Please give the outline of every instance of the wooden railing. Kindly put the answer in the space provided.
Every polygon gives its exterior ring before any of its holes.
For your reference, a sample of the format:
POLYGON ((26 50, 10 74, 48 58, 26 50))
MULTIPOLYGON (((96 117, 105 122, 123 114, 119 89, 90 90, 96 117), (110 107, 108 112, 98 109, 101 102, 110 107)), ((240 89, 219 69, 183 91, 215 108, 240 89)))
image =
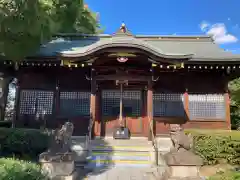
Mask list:
POLYGON ((155 135, 154 136, 153 124, 153 120, 149 117, 153 117, 151 116, 148 117, 149 121, 149 124, 151 135, 152 144, 154 149, 155 155, 155 164, 158 165, 158 146, 155 135))

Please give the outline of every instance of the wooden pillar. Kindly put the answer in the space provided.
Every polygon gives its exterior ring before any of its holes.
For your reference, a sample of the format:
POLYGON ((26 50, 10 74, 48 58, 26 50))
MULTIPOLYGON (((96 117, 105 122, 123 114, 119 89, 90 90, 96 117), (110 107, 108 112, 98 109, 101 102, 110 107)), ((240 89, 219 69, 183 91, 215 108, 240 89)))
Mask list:
POLYGON ((101 104, 101 98, 100 100, 101 96, 99 95, 101 95, 99 90, 97 88, 96 93, 96 100, 95 109, 96 107, 95 112, 96 114, 95 115, 94 130, 94 136, 100 136, 101 131, 100 127, 101 129, 100 125, 101 127, 100 118, 101 120, 100 116, 101 110, 100 106, 101 108, 100 102, 101 104))
POLYGON ((226 115, 227 129, 231 130, 231 123, 230 108, 230 101, 231 103, 230 97, 228 92, 225 92, 224 97, 225 97, 226 109, 226 115))
POLYGON ((226 114, 225 112, 226 117, 225 118, 227 126, 227 129, 231 130, 231 121, 230 110, 230 106, 231 102, 229 93, 228 84, 228 79, 225 75, 224 83, 225 87, 224 88, 224 94, 225 106, 225 110, 226 114))
POLYGON ((55 94, 55 116, 58 117, 60 113, 60 88, 59 81, 60 80, 56 79, 55 94))
POLYGON ((189 98, 188 89, 186 89, 184 95, 184 108, 186 121, 189 121, 190 120, 189 109, 189 98))
MULTIPOLYGON (((59 120, 60 110, 60 85, 58 77, 56 77, 56 82, 55 86, 54 99, 55 100, 54 105, 54 114, 55 118, 54 116, 55 121, 50 123, 51 124, 55 127, 61 127, 62 123, 63 123, 61 119, 61 121, 59 120)), ((50 124, 49 123, 48 124, 44 118, 44 128, 48 128, 46 127, 50 124)), ((70 121, 70 119, 67 119, 67 121, 70 121)))
POLYGON ((95 133, 96 132, 94 132, 96 128, 95 126, 97 125, 96 120, 95 122, 96 118, 96 73, 94 69, 91 69, 91 89, 90 104, 90 115, 92 119, 93 123, 92 132, 93 132, 92 134, 94 137, 95 133))
POLYGON ((151 140, 152 140, 152 133, 151 131, 153 130, 153 121, 152 123, 153 119, 153 93, 152 80, 150 80, 148 81, 147 94, 147 110, 148 126, 148 139, 151 140), (151 125, 152 127, 150 127, 151 125))
POLYGON ((12 122, 12 128, 15 128, 17 123, 18 118, 20 111, 20 105, 19 107, 20 103, 20 90, 21 92, 20 88, 20 84, 18 79, 16 79, 15 86, 16 84, 15 88, 16 88, 15 90, 16 92, 14 106, 14 112, 12 122))

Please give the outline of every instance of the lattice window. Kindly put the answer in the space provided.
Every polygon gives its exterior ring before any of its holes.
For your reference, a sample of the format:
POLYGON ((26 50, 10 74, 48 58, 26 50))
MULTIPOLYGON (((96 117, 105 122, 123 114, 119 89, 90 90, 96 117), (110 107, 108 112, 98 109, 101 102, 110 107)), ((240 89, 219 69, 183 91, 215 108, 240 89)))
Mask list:
POLYGON ((90 114, 90 92, 60 92, 60 115, 66 117, 70 117, 85 116, 89 116, 90 114))
MULTIPOLYGON (((105 90, 103 91, 102 92, 102 114, 105 116, 117 116, 119 115, 120 97, 120 91, 118 90, 105 90)), ((127 116, 140 116, 141 114, 141 91, 135 91, 125 90, 123 93, 123 114, 127 116)))
POLYGON ((182 117, 185 115, 184 104, 184 95, 182 94, 168 94, 158 93, 154 93, 153 96, 153 116, 157 116, 174 117, 182 117))
POLYGON ((197 95, 189 94, 189 109, 190 119, 197 119, 201 118, 212 119, 225 119, 226 115, 225 106, 225 100, 224 95, 220 94, 205 94, 197 95))
POLYGON ((130 116, 140 116, 141 114, 141 91, 124 91, 123 94, 123 100, 124 114, 130 116))
POLYGON ((33 90, 21 90, 20 95, 20 114, 30 115, 41 114, 46 114, 44 115, 52 114, 53 100, 54 96, 54 92, 49 91, 33 90))

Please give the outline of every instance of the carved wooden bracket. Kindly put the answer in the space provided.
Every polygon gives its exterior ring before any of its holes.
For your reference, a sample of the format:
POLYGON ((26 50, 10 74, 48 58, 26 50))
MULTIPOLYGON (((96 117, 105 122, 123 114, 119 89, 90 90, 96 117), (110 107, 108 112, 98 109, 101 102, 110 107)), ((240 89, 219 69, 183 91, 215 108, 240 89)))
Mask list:
POLYGON ((86 80, 87 80, 91 81, 92 79, 92 78, 85 74, 85 76, 86 80))
POLYGON ((154 79, 154 76, 152 76, 152 81, 156 82, 157 81, 159 80, 159 75, 158 77, 154 79))

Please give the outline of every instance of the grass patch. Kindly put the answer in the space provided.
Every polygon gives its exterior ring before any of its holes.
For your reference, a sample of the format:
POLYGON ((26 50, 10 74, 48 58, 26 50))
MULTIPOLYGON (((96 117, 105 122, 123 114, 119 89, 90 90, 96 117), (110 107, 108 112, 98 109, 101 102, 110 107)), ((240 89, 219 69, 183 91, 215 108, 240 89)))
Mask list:
POLYGON ((219 172, 216 174, 208 178, 208 180, 240 180, 240 172, 234 171, 227 171, 223 172, 219 172))

